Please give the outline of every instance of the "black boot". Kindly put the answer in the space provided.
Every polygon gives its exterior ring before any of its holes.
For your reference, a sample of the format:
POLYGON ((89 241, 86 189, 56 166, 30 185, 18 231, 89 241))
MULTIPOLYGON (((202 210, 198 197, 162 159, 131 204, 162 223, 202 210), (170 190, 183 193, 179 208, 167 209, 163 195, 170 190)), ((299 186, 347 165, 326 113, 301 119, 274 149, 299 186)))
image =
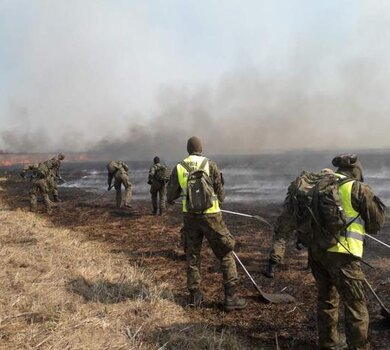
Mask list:
POLYGON ((225 298, 224 307, 226 311, 230 311, 243 309, 247 306, 247 302, 244 298, 240 298, 236 293, 235 288, 235 286, 225 286, 225 298))
POLYGON ((203 296, 202 292, 198 289, 194 290, 190 290, 190 295, 189 306, 196 307, 194 308, 198 308, 200 307, 203 300, 203 296))
POLYGON ((265 276, 269 278, 274 278, 274 267, 276 266, 276 262, 269 260, 268 264, 265 269, 263 273, 264 275, 265 276))

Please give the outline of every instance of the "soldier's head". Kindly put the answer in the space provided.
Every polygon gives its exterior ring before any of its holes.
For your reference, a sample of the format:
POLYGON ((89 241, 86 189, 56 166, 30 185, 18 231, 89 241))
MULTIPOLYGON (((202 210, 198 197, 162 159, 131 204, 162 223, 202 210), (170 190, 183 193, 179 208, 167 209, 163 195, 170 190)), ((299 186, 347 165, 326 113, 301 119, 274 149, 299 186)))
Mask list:
POLYGON ((338 168, 336 172, 360 181, 364 181, 362 166, 356 154, 346 153, 335 157, 332 161, 333 165, 338 168))
POLYGON ((187 140, 187 150, 189 154, 200 153, 202 153, 202 143, 200 138, 196 136, 194 136, 187 140))
POLYGON ((154 164, 160 163, 160 159, 157 155, 156 158, 155 156, 153 160, 154 164))
POLYGON ((59 161, 60 159, 61 161, 65 159, 65 154, 61 152, 62 153, 59 153, 57 157, 59 161))

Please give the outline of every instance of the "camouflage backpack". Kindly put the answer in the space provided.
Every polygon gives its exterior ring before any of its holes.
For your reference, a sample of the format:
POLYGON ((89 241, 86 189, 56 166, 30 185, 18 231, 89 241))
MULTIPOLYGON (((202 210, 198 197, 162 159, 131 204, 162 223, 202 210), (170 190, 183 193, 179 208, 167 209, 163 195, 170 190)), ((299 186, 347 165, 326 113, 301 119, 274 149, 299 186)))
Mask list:
POLYGON ((208 158, 205 158, 198 169, 193 169, 184 161, 179 164, 184 167, 188 173, 187 183, 186 204, 186 208, 188 212, 193 213, 202 213, 213 206, 212 198, 214 194, 213 182, 208 174, 206 173, 205 168, 208 162, 208 158))
POLYGON ((159 164, 156 170, 154 177, 157 181, 164 183, 169 181, 171 173, 171 171, 167 166, 163 164, 159 164))
POLYGON ((126 164, 119 160, 114 160, 107 164, 107 169, 110 174, 113 174, 118 170, 122 168, 124 168, 127 172, 128 170, 128 168, 126 164))
POLYGON ((312 173, 304 171, 290 184, 286 201, 290 211, 294 216, 297 224, 298 238, 306 247, 315 246, 325 250, 334 245, 339 241, 340 234, 346 227, 346 216, 341 206, 341 202, 339 192, 339 186, 351 180, 351 179, 341 180, 333 173, 312 173))

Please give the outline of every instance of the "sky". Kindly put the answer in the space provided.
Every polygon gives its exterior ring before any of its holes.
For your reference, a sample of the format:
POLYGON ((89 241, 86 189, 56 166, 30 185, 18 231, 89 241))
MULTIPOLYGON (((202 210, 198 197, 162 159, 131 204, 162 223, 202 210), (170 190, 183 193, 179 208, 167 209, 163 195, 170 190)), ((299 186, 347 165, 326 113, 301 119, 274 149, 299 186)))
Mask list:
POLYGON ((113 156, 141 158, 154 154, 156 148, 170 156, 183 153, 187 137, 200 135, 210 153, 259 153, 278 150, 345 148, 389 148, 390 104, 388 83, 390 75, 390 5, 388 1, 333 0, 323 1, 301 0, 249 1, 157 0, 153 1, 107 0, 0 0, 0 149, 10 152, 94 151, 113 156))

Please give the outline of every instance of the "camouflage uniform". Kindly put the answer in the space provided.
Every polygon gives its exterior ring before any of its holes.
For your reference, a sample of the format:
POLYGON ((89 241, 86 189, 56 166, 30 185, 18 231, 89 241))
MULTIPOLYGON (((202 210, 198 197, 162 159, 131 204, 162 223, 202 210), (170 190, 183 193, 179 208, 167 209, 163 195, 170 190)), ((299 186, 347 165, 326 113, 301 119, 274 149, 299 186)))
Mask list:
MULTIPOLYGON (((309 250, 309 263, 316 281, 318 292, 317 315, 319 342, 319 349, 339 349, 340 343, 338 328, 338 313, 340 296, 344 306, 346 336, 348 349, 361 350, 369 348, 367 337, 369 320, 364 291, 364 275, 360 265, 360 258, 348 254, 325 251, 313 245, 309 250)), ((352 186, 351 197, 352 207, 358 212, 365 223, 365 229, 367 233, 374 234, 380 230, 384 222, 384 212, 379 199, 375 197, 370 187, 359 181, 355 181, 352 186)), ((295 220, 288 210, 284 210, 278 221, 280 232, 289 232, 296 227, 295 220)), ((358 177, 355 171, 339 170, 337 172, 352 178, 362 179, 362 176, 358 177)))
MULTIPOLYGON (((200 273, 201 249, 204 235, 208 241, 213 252, 221 263, 222 274, 225 287, 235 286, 237 282, 237 271, 235 261, 232 252, 235 242, 224 222, 221 213, 209 214, 198 214, 184 213, 184 224, 182 231, 184 234, 184 241, 187 264, 187 286, 190 291, 199 289, 201 280, 200 273)), ((225 195, 220 172, 215 162, 209 160, 210 171, 210 175, 213 180, 215 193, 222 204, 225 195)), ((171 202, 180 197, 181 191, 178 179, 176 166, 172 171, 168 187, 167 200, 171 202)), ((199 155, 198 153, 192 153, 199 155)))
POLYGON ((282 262, 284 258, 285 253, 287 244, 291 237, 295 229, 294 225, 290 225, 289 220, 284 220, 284 216, 289 215, 287 208, 283 207, 283 212, 279 217, 275 226, 273 240, 269 258, 272 263, 276 265, 282 262))
POLYGON ((30 199, 30 209, 33 213, 37 211, 37 197, 40 192, 42 195, 45 206, 47 212, 50 213, 54 203, 51 202, 49 198, 49 187, 47 177, 44 177, 45 172, 42 172, 42 170, 47 170, 46 175, 49 171, 44 165, 40 164, 41 165, 28 165, 24 167, 21 176, 24 177, 29 173, 31 174, 31 185, 29 193, 30 199), (40 171, 37 171, 39 167, 40 171))
MULTIPOLYGON (((368 334, 369 317, 365 298, 364 285, 364 274, 361 268, 359 259, 351 255, 317 250, 313 247, 309 252, 309 263, 317 283, 318 293, 317 315, 318 319, 319 342, 321 349, 335 349, 340 340, 337 328, 338 318, 339 295, 344 303, 346 336, 349 349, 359 350, 368 349, 367 332, 368 334)), ((384 214, 370 187, 356 180, 352 188, 352 204, 354 208, 365 222, 366 233, 376 234, 384 224, 384 214)))
POLYGON ((162 166, 159 162, 151 166, 149 171, 148 182, 151 186, 150 191, 152 202, 153 212, 155 215, 160 208, 160 214, 162 214, 165 208, 166 187, 166 183, 156 178, 156 173, 158 169, 162 166))
POLYGON ((49 170, 49 173, 47 177, 47 181, 49 192, 53 195, 54 199, 54 201, 58 202, 59 201, 58 190, 58 185, 57 181, 62 179, 60 173, 61 160, 65 158, 63 154, 59 154, 59 156, 46 161, 42 164, 46 165, 49 170))
POLYGON ((116 208, 120 208, 122 204, 122 196, 121 189, 122 183, 125 188, 125 193, 124 206, 131 207, 130 203, 132 196, 132 185, 129 180, 128 173, 128 166, 122 161, 113 161, 107 165, 108 173, 108 187, 110 190, 112 181, 114 178, 114 187, 116 191, 116 208), (110 169, 110 164, 115 164, 115 169, 113 168, 110 169))

